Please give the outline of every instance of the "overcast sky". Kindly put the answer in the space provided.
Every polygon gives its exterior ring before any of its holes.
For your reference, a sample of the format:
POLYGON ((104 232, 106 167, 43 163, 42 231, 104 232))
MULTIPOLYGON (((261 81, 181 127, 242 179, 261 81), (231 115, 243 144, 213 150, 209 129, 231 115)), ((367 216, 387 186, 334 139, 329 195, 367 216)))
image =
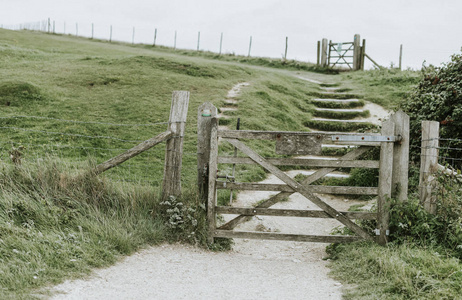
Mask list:
POLYGON ((218 52, 221 32, 223 32, 223 52, 247 55, 250 35, 253 37, 252 56, 283 57, 285 42, 285 36, 289 37, 288 57, 304 61, 316 62, 316 42, 324 38, 337 42, 349 42, 357 32, 367 42, 366 53, 379 63, 386 66, 398 62, 400 44, 403 44, 403 67, 420 68, 423 61, 438 65, 449 60, 451 54, 460 52, 462 44, 462 0, 271 0, 170 0, 166 1, 148 0, 0 0, 0 23, 4 26, 50 19, 55 21, 57 32, 63 32, 65 23, 67 33, 75 34, 77 22, 79 35, 91 36, 91 22, 95 27, 95 37, 109 39, 109 25, 113 25, 113 39, 131 42, 135 26, 135 43, 152 43, 155 27, 158 31, 157 44, 173 46, 175 29, 177 33, 177 48, 196 49, 199 30, 201 34, 200 49, 218 52))

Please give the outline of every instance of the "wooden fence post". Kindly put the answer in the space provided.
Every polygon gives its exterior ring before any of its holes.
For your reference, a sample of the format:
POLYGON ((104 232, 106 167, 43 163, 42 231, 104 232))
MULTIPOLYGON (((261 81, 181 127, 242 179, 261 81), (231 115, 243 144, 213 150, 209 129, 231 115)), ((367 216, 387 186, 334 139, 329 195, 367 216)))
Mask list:
POLYGON ((439 123, 435 121, 422 121, 421 161, 419 183, 419 192, 420 202, 429 213, 436 213, 436 205, 434 197, 432 195, 432 190, 434 186, 434 180, 431 175, 436 169, 438 162, 439 131, 439 123))
POLYGON ((285 48, 284 61, 288 60, 287 59, 288 44, 288 37, 286 37, 285 44, 285 48))
POLYGON ((210 149, 209 147, 210 155, 209 161, 208 180, 208 189, 207 210, 207 214, 208 232, 207 241, 210 245, 214 242, 214 238, 216 227, 215 206, 216 208, 216 181, 218 161, 218 119, 215 117, 211 119, 210 126, 210 149))
POLYGON ((394 144, 393 151, 393 163, 392 186, 392 197, 402 201, 407 200, 408 190, 409 155, 409 141, 410 137, 409 130, 410 117, 401 110, 398 111, 389 118, 394 124, 394 136, 401 136, 401 141, 394 144))
POLYGON ((365 58, 366 45, 366 41, 367 40, 363 39, 362 48, 361 46, 360 61, 360 70, 364 70, 365 58))
POLYGON ((320 66, 320 62, 321 48, 321 42, 319 41, 317 41, 317 66, 320 66))
POLYGON ((399 69, 402 70, 402 54, 403 46, 401 43, 400 47, 399 62, 399 69))
POLYGON ((172 97, 172 101, 168 128, 173 134, 172 138, 166 142, 166 148, 164 172, 164 176, 162 190, 162 199, 164 200, 171 196, 177 197, 181 195, 181 169, 183 149, 183 144, 186 120, 189 102, 189 92, 185 91, 174 91, 172 97))
POLYGON ((212 118, 216 118, 218 113, 217 109, 212 103, 206 102, 199 107, 197 120, 198 120, 197 134, 198 138, 197 147, 197 175, 198 187, 200 198, 203 202, 201 203, 206 203, 207 198, 208 194, 208 167, 210 155, 210 146, 211 122, 212 118))
POLYGON ((360 63, 361 59, 360 57, 361 53, 360 44, 360 36, 359 34, 355 34, 354 37, 354 42, 353 63, 353 70, 359 70, 360 68, 360 63))
MULTIPOLYGON (((377 242, 384 246, 387 242, 387 236, 389 232, 389 210, 390 204, 388 200, 391 196, 392 186, 393 158, 393 143, 389 142, 382 142, 380 151, 379 179, 377 209, 377 226, 379 231, 375 234, 378 234, 378 238, 377 242)), ((390 136, 394 135, 394 128, 395 124, 390 120, 383 122, 381 134, 384 136, 390 136)))
POLYGON ((249 48, 248 53, 248 57, 250 57, 251 52, 252 40, 252 36, 250 36, 249 48))
POLYGON ((321 67, 327 67, 327 51, 328 43, 327 39, 323 38, 322 40, 321 53, 321 67))

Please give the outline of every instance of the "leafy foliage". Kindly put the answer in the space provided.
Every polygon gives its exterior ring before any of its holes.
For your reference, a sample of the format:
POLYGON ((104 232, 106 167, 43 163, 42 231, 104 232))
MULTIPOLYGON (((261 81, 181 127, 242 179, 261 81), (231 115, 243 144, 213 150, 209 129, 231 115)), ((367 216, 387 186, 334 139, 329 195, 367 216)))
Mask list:
MULTIPOLYGON (((462 125, 462 54, 454 54, 450 62, 440 67, 436 67, 430 66, 423 69, 422 77, 418 85, 414 90, 407 101, 403 102, 402 109, 410 116, 411 122, 410 126, 411 130, 411 142, 412 148, 411 157, 415 160, 419 159, 419 147, 421 132, 421 121, 436 121, 440 122, 440 138, 462 139, 462 132, 460 129, 462 125)), ((447 155, 458 159, 462 158, 462 152, 455 150, 449 150, 447 155)), ((462 148, 462 142, 456 142, 451 145, 451 148, 462 148)), ((460 168, 461 162, 455 165, 460 168)))

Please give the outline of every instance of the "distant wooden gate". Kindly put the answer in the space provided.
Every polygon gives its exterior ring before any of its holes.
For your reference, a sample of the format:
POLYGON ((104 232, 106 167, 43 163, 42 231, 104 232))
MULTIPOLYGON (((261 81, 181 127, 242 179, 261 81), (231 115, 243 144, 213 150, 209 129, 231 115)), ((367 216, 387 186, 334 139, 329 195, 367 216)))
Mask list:
MULTIPOLYGON (((215 237, 284 240, 331 243, 336 242, 350 242, 360 240, 375 240, 381 244, 386 244, 388 232, 388 198, 393 196, 403 200, 407 198, 408 148, 409 117, 402 112, 398 112, 383 124, 381 134, 339 133, 284 132, 218 130, 218 119, 212 115, 203 115, 199 119, 199 128, 209 127, 210 145, 207 152, 199 153, 209 156, 207 178, 208 187, 207 198, 208 238, 211 243, 215 237), (240 223, 256 215, 320 218, 334 218, 354 232, 356 236, 330 236, 234 231, 233 229, 240 223), (276 140, 276 154, 299 155, 305 154, 320 155, 322 144, 342 144, 353 145, 358 147, 337 160, 328 160, 293 158, 266 158, 261 156, 243 142, 242 139, 276 140), (379 168, 379 187, 354 187, 309 185, 338 168, 353 168, 379 168), (268 184, 230 182, 218 180, 225 177, 218 174, 218 164, 258 164, 286 184, 268 184), (329 194, 378 195, 378 212, 344 212, 336 210, 313 193, 329 194), (280 193, 252 208, 225 206, 217 206, 217 189, 275 191, 280 193), (270 209, 271 206, 296 192, 300 193, 323 210, 294 210, 270 209), (288 166, 320 167, 314 174, 310 175, 300 183, 289 177, 276 166, 288 166), (218 139, 229 143, 248 157, 218 156, 218 139), (351 219, 377 219, 376 238, 355 223, 351 219), (376 146, 380 147, 380 161, 356 160, 362 155, 376 146), (237 214, 240 215, 218 228, 216 224, 217 214, 237 214)), ((199 164, 199 171, 204 168, 199 164)))
POLYGON ((344 66, 351 70, 364 70, 365 44, 365 39, 361 47, 360 42, 360 34, 355 34, 353 42, 333 42, 323 38, 322 43, 318 41, 318 66, 319 64, 323 67, 338 68, 344 66))

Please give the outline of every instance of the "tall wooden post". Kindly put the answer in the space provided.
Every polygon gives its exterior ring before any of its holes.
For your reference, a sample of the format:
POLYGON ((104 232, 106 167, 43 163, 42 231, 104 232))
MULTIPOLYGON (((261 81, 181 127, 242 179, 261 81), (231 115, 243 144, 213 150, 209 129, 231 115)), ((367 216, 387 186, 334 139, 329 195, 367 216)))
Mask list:
POLYGON ((360 68, 360 60, 361 62, 360 56, 361 52, 360 45, 360 36, 359 34, 355 34, 354 39, 354 43, 353 41, 354 46, 353 57, 353 70, 359 70, 360 68))
POLYGON ((172 138, 166 142, 165 165, 164 168, 164 177, 162 189, 162 199, 164 200, 171 196, 177 197, 181 195, 181 169, 183 149, 183 144, 186 120, 189 102, 189 92, 185 91, 174 91, 172 97, 172 101, 168 128, 173 134, 172 138))
POLYGON ((200 49, 200 30, 198 33, 197 47, 197 51, 201 50, 200 49))
POLYGON ((156 45, 157 32, 157 28, 155 28, 154 37, 153 43, 153 47, 157 46, 156 45))
POLYGON ((132 36, 132 44, 134 44, 135 32, 135 27, 133 27, 132 36))
POLYGON ((219 51, 219 55, 221 55, 222 49, 223 36, 223 32, 222 31, 220 38, 220 44, 219 51))
POLYGON ((435 121, 422 121, 421 162, 419 184, 419 194, 420 200, 426 211, 432 213, 436 213, 436 205, 434 197, 432 196, 432 192, 435 182, 431 175, 432 175, 437 167, 438 161, 439 131, 439 123, 435 121))
POLYGON ((327 67, 327 54, 328 40, 324 38, 323 40, 322 38, 321 55, 321 67, 327 67))
POLYGON ((394 136, 401 136, 401 141, 394 144, 393 151, 393 164, 392 187, 392 197, 402 201, 407 200, 408 192, 408 183, 409 161, 409 145, 410 135, 409 130, 410 118, 401 109, 390 117, 390 119, 394 124, 394 136))
POLYGON ((214 242, 214 238, 216 227, 216 223, 215 210, 217 197, 216 190, 216 179, 218 163, 218 118, 212 118, 210 128, 210 152, 208 176, 208 186, 207 209, 207 215, 208 231, 207 242, 210 244, 214 242))
POLYGON ((251 53, 252 40, 252 36, 250 36, 249 48, 248 53, 248 57, 250 57, 251 53))
POLYGON ((210 146, 211 122, 212 118, 216 118, 218 114, 217 108, 211 103, 205 102, 199 107, 197 121, 198 119, 197 130, 197 135, 198 139, 197 146, 197 174, 198 188, 200 197, 205 204, 207 199, 208 193, 208 167, 210 155, 210 146))
MULTIPOLYGON (((390 204, 388 200, 391 196, 392 186, 393 158, 393 143, 389 142, 383 142, 382 141, 380 151, 379 180, 378 192, 377 211, 378 239, 377 242, 382 245, 387 244, 387 237, 389 233, 389 210, 390 204)), ((383 122, 381 134, 384 136, 390 136, 394 135, 394 125, 393 121, 390 120, 383 122)))
POLYGON ((110 33, 109 42, 112 42, 112 34, 113 30, 112 29, 112 25, 110 25, 110 33))
POLYGON ((174 40, 174 51, 176 48, 177 35, 177 31, 175 29, 174 40))
POLYGON ((320 60, 321 46, 321 42, 319 41, 317 41, 317 66, 320 66, 320 60))
POLYGON ((284 60, 287 60, 288 43, 288 37, 286 37, 285 48, 284 60))
POLYGON ((47 29, 48 33, 50 33, 51 27, 50 18, 48 18, 48 23, 47 21, 48 27, 48 31, 47 29))
POLYGON ((400 47, 399 62, 399 69, 402 70, 402 54, 403 46, 401 43, 400 47))
POLYGON ((366 48, 366 41, 367 40, 363 39, 362 48, 361 46, 360 63, 360 70, 364 70, 366 48))

